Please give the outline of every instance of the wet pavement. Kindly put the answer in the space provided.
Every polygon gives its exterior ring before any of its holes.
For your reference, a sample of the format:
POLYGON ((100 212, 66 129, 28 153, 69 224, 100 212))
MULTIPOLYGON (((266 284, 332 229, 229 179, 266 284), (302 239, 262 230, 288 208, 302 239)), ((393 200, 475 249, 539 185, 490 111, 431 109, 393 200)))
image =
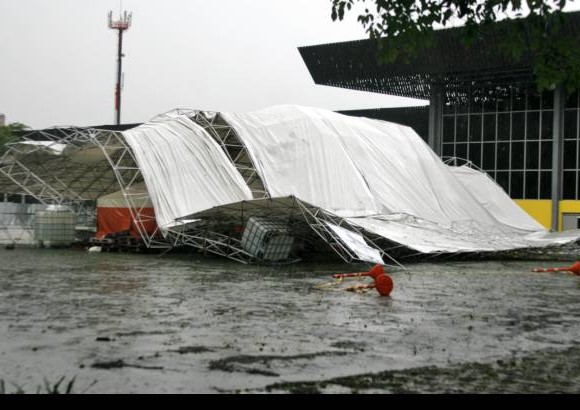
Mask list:
POLYGON ((17 249, 13 251, 0 249, 0 380, 4 380, 6 391, 35 392, 46 380, 50 385, 65 377, 63 384, 74 378, 73 392, 102 393, 369 392, 520 392, 525 393, 580 392, 580 319, 580 277, 562 273, 532 273, 532 267, 570 266, 576 255, 558 260, 453 262, 407 265, 407 270, 391 273, 396 286, 390 298, 381 297, 374 291, 364 294, 318 288, 329 281, 332 273, 363 270, 367 267, 341 264, 301 264, 276 268, 241 265, 227 261, 182 255, 92 254, 70 250, 17 249))

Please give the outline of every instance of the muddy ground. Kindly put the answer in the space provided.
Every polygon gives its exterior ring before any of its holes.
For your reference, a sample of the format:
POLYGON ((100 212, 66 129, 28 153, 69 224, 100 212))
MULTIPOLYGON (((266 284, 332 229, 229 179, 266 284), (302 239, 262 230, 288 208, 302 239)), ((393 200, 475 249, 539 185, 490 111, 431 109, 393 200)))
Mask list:
POLYGON ((329 274, 366 268, 341 264, 301 264, 277 268, 246 266, 226 261, 181 255, 89 254, 74 250, 0 249, 0 376, 6 392, 44 390, 63 378, 62 386, 73 380, 73 393, 284 393, 293 392, 352 393, 535 393, 580 392, 580 285, 580 278, 564 273, 549 274, 531 273, 533 267, 570 265, 580 254, 546 256, 541 260, 482 261, 409 264, 406 270, 391 273, 396 286, 390 298, 381 297, 374 291, 364 294, 318 288, 331 280, 329 274))

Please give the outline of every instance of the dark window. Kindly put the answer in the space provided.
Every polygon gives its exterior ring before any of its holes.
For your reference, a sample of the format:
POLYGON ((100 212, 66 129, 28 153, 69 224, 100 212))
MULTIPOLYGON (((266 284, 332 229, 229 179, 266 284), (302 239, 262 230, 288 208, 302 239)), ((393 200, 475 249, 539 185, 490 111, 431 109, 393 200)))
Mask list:
POLYGON ((578 90, 574 91, 576 92, 570 93, 567 96, 566 108, 577 108, 578 106, 578 90))
POLYGON ((25 203, 28 204, 38 204, 41 202, 34 197, 27 195, 25 197, 25 203))
POLYGON ((473 163, 479 167, 481 167, 481 158, 482 148, 481 143, 472 143, 470 144, 469 145, 469 150, 468 159, 473 162, 473 163))
MULTIPOLYGON (((577 180, 576 178, 577 184, 577 191, 580 197, 580 175, 579 173, 577 180)), ((576 199, 580 199, 580 198, 576 197, 578 198, 574 198, 576 199)))
POLYGON ((577 140, 569 140, 564 142, 564 158, 563 169, 577 169, 577 154, 576 150, 577 146, 577 140))
POLYGON ((486 98, 484 99, 483 106, 484 112, 496 112, 496 102, 495 93, 493 90, 489 90, 485 92, 485 96, 486 98))
POLYGON ((490 171, 495 169, 495 143, 484 143, 483 146, 483 169, 487 171, 490 171))
POLYGON ((552 139, 553 137, 552 131, 553 129, 553 111, 543 111, 542 114, 542 123, 541 128, 542 126, 541 135, 542 139, 552 139))
POLYGON ((552 167, 552 141, 541 142, 541 148, 540 163, 541 169, 551 169, 552 167))
POLYGON ((525 113, 512 113, 512 140, 525 140, 525 113))
POLYGON ((454 153, 454 144, 443 144, 443 156, 451 157, 455 156, 454 153))
POLYGON ((482 105, 482 101, 479 95, 480 90, 477 90, 475 94, 474 92, 474 97, 477 93, 477 98, 476 98, 472 101, 471 108, 471 112, 474 113, 482 113, 483 111, 482 105))
POLYGON ((498 94, 498 102, 497 109, 499 112, 504 111, 509 111, 511 107, 510 106, 510 94, 509 89, 506 94, 506 92, 502 92, 498 94))
POLYGON ((523 199, 523 172, 517 171, 511 173, 510 192, 510 196, 515 199, 523 199))
POLYGON ((467 159, 467 145, 469 144, 463 143, 459 143, 461 144, 456 144, 456 149, 455 156, 459 158, 466 159, 467 159))
POLYGON ((455 106, 450 104, 445 104, 443 108, 443 113, 446 114, 454 114, 455 112, 455 106))
POLYGON ((525 94, 520 90, 514 89, 513 91, 512 106, 512 110, 517 111, 522 111, 526 109, 526 101, 525 94))
POLYGON ((494 114, 487 114, 483 115, 483 131, 484 141, 495 141, 495 135, 496 115, 494 114))
POLYGON ((504 141, 510 140, 510 114, 502 113, 498 115, 498 127, 497 136, 498 140, 506 140, 504 141))
POLYGON ((464 142, 467 141, 468 135, 468 116, 466 115, 460 115, 462 116, 457 116, 456 125, 456 141, 460 142, 464 142))
POLYGON ((576 139, 577 135, 577 110, 566 110, 564 116, 564 139, 576 139))
POLYGON ((513 142, 511 148, 511 169, 524 169, 524 142, 513 142))
POLYGON ((539 169, 539 143, 534 141, 535 142, 526 142, 526 169, 539 169))
POLYGON ((454 135, 455 131, 454 127, 455 117, 453 116, 450 117, 447 116, 443 117, 443 142, 454 142, 454 135))
POLYGON ((540 171, 540 199, 551 199, 551 180, 552 172, 550 171, 540 171))
POLYGON ((538 171, 526 171, 525 174, 525 199, 538 199, 538 171))
POLYGON ((505 192, 509 194, 509 172, 503 171, 498 171, 496 174, 496 182, 503 188, 505 192))
POLYGON ((506 142, 502 142, 497 144, 497 170, 505 170, 509 169, 510 151, 510 144, 506 142))
POLYGON ((481 141, 482 125, 481 115, 471 115, 470 118, 470 129, 469 140, 472 141, 481 141))
POLYGON ((527 112, 527 134, 526 139, 531 140, 539 140, 539 112, 527 112))
POLYGON ((541 107, 541 101, 540 94, 533 90, 528 90, 528 110, 539 110, 541 107))
POLYGON ((577 187, 576 178, 577 171, 564 171, 563 180, 563 200, 571 200, 576 199, 576 185, 577 187))
POLYGON ((554 92, 552 91, 545 91, 542 95, 542 109, 549 109, 549 110, 553 109, 554 96, 554 92))
POLYGON ((469 106, 468 105, 468 104, 460 104, 456 106, 456 113, 459 114, 464 114, 468 113, 469 106))
POLYGON ((8 202, 21 203, 22 199, 22 195, 14 194, 11 194, 7 195, 7 200, 8 202))

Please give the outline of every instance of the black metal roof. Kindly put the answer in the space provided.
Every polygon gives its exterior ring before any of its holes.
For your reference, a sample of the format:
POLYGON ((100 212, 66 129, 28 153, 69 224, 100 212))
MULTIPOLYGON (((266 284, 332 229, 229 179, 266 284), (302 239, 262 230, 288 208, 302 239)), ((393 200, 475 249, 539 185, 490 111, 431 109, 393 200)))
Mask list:
MULTIPOLYGON (((480 85, 515 86, 527 86, 533 83, 532 59, 524 54, 518 61, 500 52, 501 39, 508 35, 513 35, 513 19, 481 27, 477 40, 467 46, 461 38, 466 29, 463 27, 439 30, 434 33, 432 46, 417 51, 416 55, 407 61, 380 65, 377 61, 377 40, 363 40, 299 47, 299 51, 316 84, 429 100, 434 83, 445 85, 447 101, 455 101, 466 98, 466 90, 480 85)), ((580 12, 566 13, 562 33, 580 38, 580 12)), ((386 47, 390 47, 387 39, 386 47)))

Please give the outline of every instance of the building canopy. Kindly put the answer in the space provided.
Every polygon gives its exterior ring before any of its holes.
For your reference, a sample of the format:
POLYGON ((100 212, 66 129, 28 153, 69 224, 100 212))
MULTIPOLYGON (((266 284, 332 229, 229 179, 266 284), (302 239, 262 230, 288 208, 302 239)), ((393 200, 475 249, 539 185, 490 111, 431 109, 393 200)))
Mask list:
MULTIPOLYGON (((433 92, 433 87, 441 86, 445 87, 447 101, 465 100, 468 90, 491 84, 498 86, 526 86, 532 84, 534 78, 532 57, 524 53, 520 58, 509 57, 501 52, 501 45, 506 36, 513 36, 513 19, 482 26, 476 39, 468 44, 461 39, 467 28, 461 27, 434 31, 432 46, 417 50, 416 55, 406 61, 398 61, 387 64, 379 64, 377 58, 378 45, 377 40, 363 40, 299 47, 299 51, 316 84, 422 99, 429 99, 433 92)), ((580 12, 564 13, 564 21, 561 33, 578 37, 580 33, 580 12)), ((386 39, 384 47, 396 47, 396 41, 386 39)))

